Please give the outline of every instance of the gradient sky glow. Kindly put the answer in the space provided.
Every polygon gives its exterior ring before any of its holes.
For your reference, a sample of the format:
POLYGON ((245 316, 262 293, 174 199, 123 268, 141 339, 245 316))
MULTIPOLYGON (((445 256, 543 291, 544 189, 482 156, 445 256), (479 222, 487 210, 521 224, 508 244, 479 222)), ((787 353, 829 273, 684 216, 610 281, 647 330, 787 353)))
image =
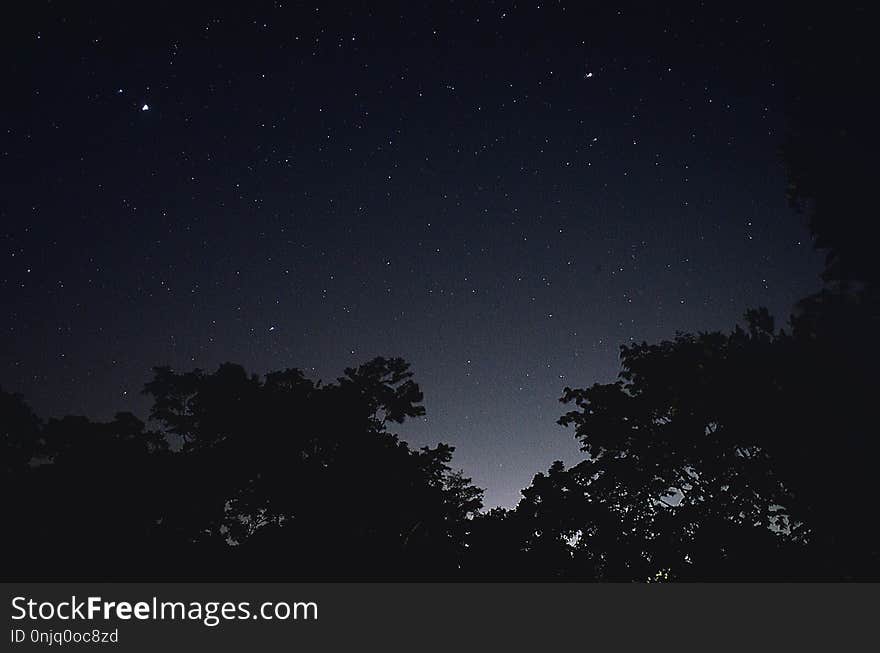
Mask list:
POLYGON ((814 253, 802 218, 786 207, 784 173, 776 153, 783 136, 783 91, 774 21, 676 3, 675 10, 618 5, 585 12, 578 3, 410 3, 340 8, 251 2, 233 9, 175 4, 64 7, 34 2, 5 41, 0 238, 1 384, 25 397, 42 416, 78 413, 105 418, 122 409, 147 415, 141 391, 153 365, 210 369, 229 359, 258 374, 291 366, 328 381, 376 355, 406 357, 425 393, 426 419, 396 429, 415 446, 444 440, 456 446, 455 463, 487 490, 486 505, 514 505, 521 488, 555 459, 579 459, 572 433, 556 425, 562 388, 612 380, 617 373, 619 344, 673 336, 677 330, 731 329, 747 308, 765 305, 782 321, 794 301, 819 286, 820 257, 814 253))

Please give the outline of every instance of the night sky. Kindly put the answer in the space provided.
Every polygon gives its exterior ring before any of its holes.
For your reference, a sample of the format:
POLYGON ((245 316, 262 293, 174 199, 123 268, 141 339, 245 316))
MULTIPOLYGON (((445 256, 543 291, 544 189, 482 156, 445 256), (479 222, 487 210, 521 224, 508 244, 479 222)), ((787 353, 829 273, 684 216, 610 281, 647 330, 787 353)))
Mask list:
POLYGON ((141 391, 155 365, 212 370, 228 359, 258 374, 291 366, 328 381, 377 355, 405 357, 425 393, 426 417, 395 430, 414 446, 444 441, 457 447, 454 462, 486 490, 486 505, 515 505, 520 489, 555 459, 580 459, 573 433, 556 425, 563 387, 611 381, 618 372, 619 344, 672 337, 676 331, 731 329, 747 308, 765 305, 783 322, 795 300, 819 287, 820 257, 814 253, 803 217, 788 209, 778 151, 785 130, 780 25, 758 14, 738 16, 736 6, 675 4, 676 10, 625 5, 586 10, 578 3, 374 3, 348 7, 286 3, 236 3, 237 8, 185 3, 34 3, 26 15, 4 16, 0 213, 0 385, 23 396, 43 417, 75 413, 103 419, 125 409, 146 419, 148 404, 141 391))

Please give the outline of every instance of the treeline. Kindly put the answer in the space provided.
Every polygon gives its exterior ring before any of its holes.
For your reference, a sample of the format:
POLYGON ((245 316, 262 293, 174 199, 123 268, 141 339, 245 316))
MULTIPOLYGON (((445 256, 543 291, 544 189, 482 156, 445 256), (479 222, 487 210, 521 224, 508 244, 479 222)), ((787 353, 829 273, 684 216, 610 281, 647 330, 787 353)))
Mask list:
POLYGON ((876 293, 861 289, 825 290, 801 302, 788 330, 777 330, 765 309, 748 312, 745 325, 727 333, 681 334, 672 341, 623 347, 620 380, 583 389, 566 388, 562 400, 570 409, 560 419, 582 443, 585 459, 567 470, 558 462, 536 476, 515 508, 481 511, 482 491, 450 466, 453 448, 443 444, 415 451, 388 429, 422 413, 422 395, 404 360, 377 358, 324 385, 293 369, 250 377, 241 367, 227 363, 212 373, 157 368, 147 388, 156 430, 126 412, 103 424, 80 416, 40 421, 19 396, 0 391, 4 480, 5 578, 499 579, 604 580, 880 579, 880 529, 875 518, 877 442, 873 411, 878 358, 876 293))
POLYGON ((875 467, 880 452, 873 415, 877 363, 876 315, 858 295, 823 293, 802 304, 788 331, 775 331, 767 311, 750 311, 744 327, 729 333, 680 334, 674 341, 622 347, 623 370, 617 383, 566 390, 563 399, 572 408, 559 422, 572 427, 587 456, 570 470, 557 463, 533 480, 516 509, 480 515, 474 521, 471 573, 490 573, 498 578, 514 576, 619 580, 841 580, 880 579, 880 529, 874 516, 878 498, 875 467))
POLYGON ((144 391, 154 400, 151 415, 162 428, 153 432, 131 414, 121 413, 110 423, 100 423, 76 416, 42 423, 17 395, 0 393, 4 455, 4 510, 7 526, 4 577, 39 578, 408 578, 454 574, 463 553, 469 521, 481 506, 481 491, 449 466, 453 449, 444 444, 415 451, 387 430, 388 425, 422 414, 422 395, 402 359, 377 359, 347 372, 334 384, 308 381, 298 369, 271 373, 260 379, 229 363, 210 374, 199 371, 181 374, 159 367, 144 391))

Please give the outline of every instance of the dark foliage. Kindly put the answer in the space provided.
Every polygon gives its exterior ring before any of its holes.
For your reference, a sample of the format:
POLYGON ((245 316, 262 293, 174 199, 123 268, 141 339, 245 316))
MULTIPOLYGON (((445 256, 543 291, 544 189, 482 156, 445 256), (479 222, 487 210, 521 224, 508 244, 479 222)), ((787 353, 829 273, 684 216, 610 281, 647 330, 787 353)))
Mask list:
POLYGON ((2 394, 5 455, 12 463, 5 475, 7 510, 15 515, 12 539, 15 565, 5 576, 103 578, 426 578, 457 574, 469 519, 481 506, 481 491, 449 466, 454 448, 444 445, 414 451, 385 427, 422 414, 421 394, 403 360, 379 358, 349 371, 334 384, 313 383, 295 369, 272 373, 261 379, 227 363, 211 375, 198 370, 181 374, 159 367, 145 389, 154 402, 151 416, 162 428, 152 432, 131 415, 121 414, 105 425, 74 416, 41 424, 17 396, 2 394))
POLYGON ((872 40, 873 22, 869 19, 870 5, 836 6, 832 12, 818 5, 805 5, 786 17, 785 72, 787 132, 783 150, 789 181, 788 196, 793 205, 806 212, 816 246, 827 254, 824 278, 828 281, 878 281, 875 260, 874 191, 877 143, 875 124, 877 110, 874 89, 866 80, 872 79, 874 68, 868 45, 872 40))
POLYGON ((635 580, 666 579, 693 580, 880 579, 880 528, 871 516, 878 497, 873 470, 880 446, 870 426, 871 373, 880 361, 863 346, 857 353, 835 328, 869 326, 856 299, 842 308, 840 296, 829 295, 825 304, 816 297, 795 321, 792 332, 775 332, 767 311, 749 312, 746 329, 738 328, 731 333, 680 334, 674 341, 623 347, 621 380, 584 389, 566 389, 561 401, 575 405, 559 422, 573 427, 587 458, 567 471, 557 462, 544 474, 538 474, 514 511, 489 514, 474 532, 485 535, 473 557, 480 562, 494 545, 521 561, 517 576, 568 579, 635 580))

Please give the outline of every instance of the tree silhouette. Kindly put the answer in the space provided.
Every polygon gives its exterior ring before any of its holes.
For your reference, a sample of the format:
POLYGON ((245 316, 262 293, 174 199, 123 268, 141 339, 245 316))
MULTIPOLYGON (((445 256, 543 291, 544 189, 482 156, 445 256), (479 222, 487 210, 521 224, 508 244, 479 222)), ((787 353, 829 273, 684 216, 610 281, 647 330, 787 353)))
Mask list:
POLYGON ((872 407, 880 356, 880 279, 875 255, 873 177, 876 147, 874 98, 866 83, 872 68, 863 50, 872 29, 863 7, 847 7, 832 13, 806 8, 791 15, 787 68, 787 133, 783 151, 789 179, 789 200, 806 214, 817 248, 826 253, 825 287, 800 301, 792 318, 793 339, 800 345, 790 357, 792 400, 802 408, 799 426, 809 435, 785 443, 786 456, 778 456, 792 487, 797 487, 804 514, 813 527, 812 549, 825 551, 817 565, 831 574, 854 578, 877 577, 880 554, 877 526, 865 516, 874 512, 877 498, 871 462, 878 452, 872 407))
POLYGON ((874 258, 873 221, 869 215, 875 203, 873 183, 877 142, 875 134, 876 101, 870 84, 864 83, 873 74, 873 67, 865 52, 865 44, 871 41, 873 26, 867 15, 868 7, 848 6, 830 12, 804 5, 796 12, 788 12, 784 63, 787 123, 783 154, 788 172, 788 196, 793 205, 806 212, 817 247, 827 253, 824 279, 835 282, 868 281, 876 285, 878 278, 874 258))
MULTIPOLYGON (((809 304, 793 322, 791 332, 777 331, 767 310, 748 311, 745 326, 730 333, 679 334, 674 340, 621 347, 622 370, 618 382, 565 391, 561 401, 575 406, 558 421, 573 428, 587 458, 567 471, 559 461, 535 478, 515 510, 495 512, 476 520, 470 558, 475 572, 497 550, 518 563, 514 578, 629 580, 867 579, 880 577, 880 531, 871 516, 878 497, 872 468, 879 445, 868 429, 872 368, 853 359, 842 330, 860 323, 862 304, 834 293, 828 303, 809 304)), ((487 576, 500 575, 487 566, 487 576)))
POLYGON ((731 334, 679 335, 674 341, 623 347, 621 380, 584 389, 566 388, 562 401, 576 406, 558 421, 573 427, 587 458, 567 471, 557 461, 546 474, 538 474, 509 519, 524 522, 522 548, 547 577, 592 578, 607 580, 646 580, 661 573, 676 578, 730 578, 762 575, 756 566, 776 559, 785 546, 795 541, 797 530, 786 509, 791 497, 781 479, 774 473, 764 443, 765 433, 776 426, 764 416, 778 393, 775 376, 765 374, 768 349, 773 347, 772 321, 765 311, 748 315, 748 330, 738 329, 731 334))
MULTIPOLYGON (((7 571, 7 575, 25 574, 29 577, 113 576, 120 570, 140 566, 141 573, 147 574, 154 568, 149 543, 161 514, 162 489, 157 480, 166 448, 160 435, 145 430, 142 422, 129 413, 119 413, 112 422, 98 423, 83 417, 70 417, 36 424, 37 428, 29 431, 33 456, 8 482, 5 498, 8 521, 14 527, 7 543, 15 553, 16 567, 7 571)), ((3 411, 3 421, 6 425, 9 412, 3 411)))
POLYGON ((40 421, 25 403, 20 395, 9 393, 0 388, 0 413, 3 417, 0 427, 0 447, 2 447, 2 460, 4 479, 9 480, 23 473, 27 468, 30 461, 37 456, 40 450, 40 421))
POLYGON ((151 416, 161 428, 152 432, 131 415, 121 414, 105 425, 74 416, 41 424, 16 396, 2 394, 4 447, 18 456, 6 476, 7 488, 15 488, 21 527, 15 537, 17 554, 28 563, 19 572, 57 577, 276 578, 418 578, 457 574, 471 518, 480 508, 482 492, 449 466, 454 448, 443 444, 414 451, 386 427, 423 414, 422 395, 404 360, 376 358, 326 385, 306 379, 298 369, 273 372, 261 379, 230 363, 211 374, 158 368, 144 391, 154 399, 151 416))

